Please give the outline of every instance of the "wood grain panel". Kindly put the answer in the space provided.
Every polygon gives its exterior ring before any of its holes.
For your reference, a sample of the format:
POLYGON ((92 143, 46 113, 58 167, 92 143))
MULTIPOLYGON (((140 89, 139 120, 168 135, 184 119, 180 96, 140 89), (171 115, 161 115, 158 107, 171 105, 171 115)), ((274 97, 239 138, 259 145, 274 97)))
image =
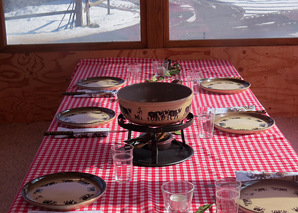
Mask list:
POLYGON ((271 116, 284 116, 289 117, 293 116, 297 117, 298 113, 297 109, 298 103, 298 87, 297 83, 298 77, 298 50, 297 46, 273 46, 271 47, 223 47, 201 48, 183 48, 161 49, 89 51, 49 52, 15 53, 0 53, 0 123, 28 123, 36 121, 48 121, 52 120, 63 97, 61 93, 66 90, 69 84, 71 75, 76 65, 80 59, 87 58, 120 57, 154 58, 158 58, 162 59, 169 58, 176 60, 219 59, 225 59, 231 61, 242 76, 252 84, 252 90, 271 116))

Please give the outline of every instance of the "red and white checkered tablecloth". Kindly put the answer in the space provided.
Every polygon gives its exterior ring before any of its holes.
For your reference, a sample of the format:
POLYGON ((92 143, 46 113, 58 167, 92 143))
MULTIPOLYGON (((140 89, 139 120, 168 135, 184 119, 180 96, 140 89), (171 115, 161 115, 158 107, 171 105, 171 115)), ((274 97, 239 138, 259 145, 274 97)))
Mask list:
MULTIPOLYGON (((178 179, 190 181, 196 186, 192 203, 192 211, 195 212, 201 205, 211 203, 214 195, 214 188, 203 187, 207 184, 213 184, 215 179, 230 176, 235 176, 235 171, 240 170, 298 172, 298 157, 290 144, 276 126, 262 134, 244 135, 239 135, 227 133, 215 129, 213 139, 199 139, 196 119, 193 124, 184 130, 186 143, 194 149, 194 155, 188 160, 179 164, 165 167, 142 167, 134 166, 132 182, 125 184, 119 184, 114 179, 110 147, 116 142, 123 142, 127 137, 127 132, 110 133, 106 138, 72 138, 64 139, 52 137, 45 137, 25 178, 21 187, 30 180, 51 173, 71 171, 90 173, 98 176, 104 179, 107 185, 107 191, 101 198, 90 205, 76 211, 99 210, 106 212, 165 212, 160 186, 166 181, 178 179)), ((149 59, 117 58, 107 58, 103 59, 89 59, 81 60, 74 71, 68 91, 77 91, 75 83, 79 80, 87 77, 102 76, 114 76, 126 79, 125 63, 138 62, 142 64, 142 81, 152 77, 151 64, 153 60, 149 59)), ((255 105, 257 109, 264 109, 250 89, 242 93, 226 95, 212 93, 201 90, 199 94, 194 96, 192 106, 192 112, 196 115, 196 108, 201 105, 209 105, 217 108, 235 106, 255 105)), ((230 62, 223 60, 200 60, 188 61, 178 61, 182 67, 182 78, 185 78, 185 71, 189 69, 203 69, 214 75, 211 77, 238 76, 240 75, 230 62)), ((76 98, 72 96, 65 96, 57 112, 67 109, 86 106, 95 106, 108 108, 114 110, 119 116, 120 110, 116 98, 76 98)), ((19 191, 10 209, 11 213, 26 213, 30 210, 42 210, 26 202, 22 197, 19 191)), ((110 123, 104 126, 114 130, 122 130, 115 119, 110 123)), ((60 125, 54 117, 48 131, 56 131, 60 125)), ((180 141, 180 136, 174 136, 180 141)), ((215 212, 214 206, 211 212, 215 212)), ((141 133, 132 133, 137 135, 141 133)))

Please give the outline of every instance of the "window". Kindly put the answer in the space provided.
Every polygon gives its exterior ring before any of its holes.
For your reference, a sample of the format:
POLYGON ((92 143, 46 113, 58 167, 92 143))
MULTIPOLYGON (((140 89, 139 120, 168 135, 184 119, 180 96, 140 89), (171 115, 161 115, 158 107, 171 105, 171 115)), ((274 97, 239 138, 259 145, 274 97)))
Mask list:
POLYGON ((170 0, 169 6, 170 40, 190 40, 235 39, 278 38, 293 38, 298 37, 298 0, 198 0, 170 0))
POLYGON ((5 17, 5 21, 7 40, 7 44, 32 44, 55 43, 70 43, 93 42, 106 42, 141 41, 140 26, 140 0, 25 0, 4 0, 5 17))
POLYGON ((1 51, 8 52, 37 51, 92 50, 111 49, 171 48, 176 47, 203 47, 259 45, 298 45, 298 0, 292 0, 25 0, 1 0, 0 5, 1 17, 0 26, 1 34, 0 45, 1 51))

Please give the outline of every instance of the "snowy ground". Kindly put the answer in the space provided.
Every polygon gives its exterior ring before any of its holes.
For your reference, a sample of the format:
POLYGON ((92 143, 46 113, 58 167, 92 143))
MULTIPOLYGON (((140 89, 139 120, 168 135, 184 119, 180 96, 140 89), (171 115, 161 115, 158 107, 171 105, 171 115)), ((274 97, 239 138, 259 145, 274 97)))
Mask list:
POLYGON ((245 16, 249 16, 259 14, 275 13, 280 11, 297 10, 298 8, 298 1, 296 0, 212 0, 215 1, 222 2, 235 5, 241 7, 246 11, 245 16))
MULTIPOLYGON (((109 15, 107 8, 98 5, 90 8, 91 23, 100 25, 94 28, 84 27, 79 27, 69 28, 68 21, 69 21, 69 14, 65 15, 56 15, 33 18, 18 19, 12 20, 6 20, 6 29, 8 44, 52 43, 69 42, 87 42, 110 41, 126 41, 131 38, 125 36, 121 36, 118 32, 134 34, 133 39, 140 40, 140 35, 138 35, 140 27, 140 23, 139 4, 134 4, 132 0, 110 0, 112 8, 109 15), (134 31, 127 28, 133 26, 134 31)), ((207 0, 210 2, 221 2, 227 5, 235 5, 243 8, 245 12, 243 16, 248 17, 262 14, 277 13, 281 11, 298 11, 298 0, 207 0)), ((28 6, 5 13, 5 17, 12 17, 27 14, 33 14, 67 10, 71 5, 71 0, 56 0, 47 5, 45 4, 38 6, 28 6)), ((188 39, 184 32, 178 32, 180 29, 184 30, 186 24, 198 22, 199 13, 197 16, 193 16, 184 20, 182 18, 176 25, 180 24, 181 28, 177 28, 177 32, 181 36, 180 38, 188 39)), ((215 21, 220 26, 228 25, 225 17, 231 16, 228 11, 224 18, 219 16, 215 21)), ((169 0, 177 3, 188 2, 197 3, 201 0, 169 0)), ((86 19, 84 13, 84 24, 86 24, 86 19)), ((298 35, 292 32, 288 35, 298 35)), ((180 16, 178 13, 180 19, 186 12, 180 16)), ((213 26, 206 26, 210 29, 213 26)), ((298 23, 298 13, 296 18, 298 23)), ((196 27, 201 26, 197 23, 196 27)), ((295 26, 291 28, 297 29, 295 26)), ((195 28, 190 25, 190 28, 195 28)))
MULTIPOLYGON (((98 42, 96 34, 100 33, 122 29, 134 25, 139 24, 140 20, 139 7, 135 4, 128 1, 115 0, 111 0, 111 6, 116 6, 121 9, 110 9, 110 14, 108 14, 108 9, 103 7, 95 6, 90 8, 90 12, 91 22, 100 26, 96 28, 81 27, 69 28, 68 24, 69 18, 69 14, 65 15, 56 15, 39 17, 33 18, 19 19, 6 21, 6 32, 8 36, 8 44, 31 43, 34 41, 37 43, 53 42, 62 41, 88 35, 95 35, 88 38, 90 42, 98 42), (128 10, 120 10, 123 8, 128 10), (68 28, 65 29, 66 25, 68 28)), ((5 13, 5 17, 10 17, 28 14, 34 14, 51 12, 56 11, 62 11, 67 10, 70 5, 71 0, 58 0, 51 3, 51 5, 29 6, 20 9, 5 13)), ((84 25, 86 25, 85 13, 83 18, 84 22, 84 25)))

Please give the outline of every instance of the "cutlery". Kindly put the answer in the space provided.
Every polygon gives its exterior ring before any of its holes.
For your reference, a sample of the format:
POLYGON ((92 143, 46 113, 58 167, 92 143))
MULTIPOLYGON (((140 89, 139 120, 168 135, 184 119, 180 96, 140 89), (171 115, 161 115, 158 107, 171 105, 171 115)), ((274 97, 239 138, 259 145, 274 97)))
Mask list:
POLYGON ((106 137, 108 133, 122 132, 126 132, 126 130, 117 130, 113 131, 102 129, 104 130, 94 131, 50 131, 44 132, 44 136, 57 136, 61 135, 73 137, 106 137))
MULTIPOLYGON (((235 79, 240 80, 243 78, 236 76, 237 77, 232 76, 228 76, 226 77, 215 77, 205 78, 201 78, 200 81, 204 81, 210 79, 235 79)), ((190 82, 186 80, 185 80, 182 82, 190 82)))
POLYGON ((211 79, 235 79, 240 80, 243 78, 236 76, 229 76, 225 77, 214 77, 206 78, 202 78, 201 81, 211 79))
MULTIPOLYGON (((242 187, 249 183, 250 184, 255 182, 258 180, 252 180, 248 181, 241 181, 241 185, 242 187)), ((215 184, 207 184, 203 186, 207 188, 211 188, 215 187, 215 184)))
MULTIPOLYGON (((255 113, 266 114, 266 110, 250 110, 246 111, 238 111, 235 113, 242 112, 240 113, 244 112, 243 113, 247 112, 248 113, 255 113)), ((222 113, 216 113, 216 115, 220 114, 224 114, 222 113)), ((234 113, 232 112, 225 112, 228 113, 234 113)))
MULTIPOLYGON (((256 179, 244 181, 241 181, 241 186, 244 187, 248 185, 250 185, 256 182, 263 180, 279 180, 277 179, 272 179, 268 178, 270 179, 256 179)), ((204 187, 208 188, 212 188, 216 186, 213 184, 205 184, 204 187)), ((298 182, 296 181, 290 181, 293 182, 298 182)))
MULTIPOLYGON (((74 211, 65 211, 61 212, 60 210, 60 212, 54 211, 39 211, 29 210, 28 213, 69 213, 74 211)), ((99 210, 92 211, 92 210, 90 211, 81 211, 84 213, 103 213, 103 211, 99 210)))
POLYGON ((99 97, 104 96, 115 96, 115 95, 117 92, 117 90, 111 90, 107 91, 99 90, 96 90, 92 91, 84 91, 68 92, 63 92, 62 95, 68 95, 66 96, 77 95, 86 95, 99 97))
MULTIPOLYGON (((245 113, 247 112, 248 113, 255 113, 266 114, 266 110, 251 110, 247 111, 240 111, 238 112, 245 113)), ((219 112, 221 113, 217 113, 214 115, 218 115, 228 113, 239 113, 237 112, 219 112)), ((194 117, 198 117, 198 115, 193 115, 194 117)))

